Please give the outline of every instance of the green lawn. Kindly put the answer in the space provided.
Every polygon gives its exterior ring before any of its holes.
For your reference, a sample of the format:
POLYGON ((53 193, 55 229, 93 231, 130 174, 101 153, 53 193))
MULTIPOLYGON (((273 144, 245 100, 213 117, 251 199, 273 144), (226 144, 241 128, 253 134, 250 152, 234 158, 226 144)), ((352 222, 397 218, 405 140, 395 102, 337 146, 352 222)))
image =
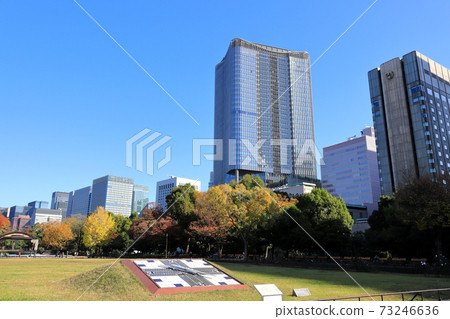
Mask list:
MULTIPOLYGON (((237 290, 219 291, 166 295, 152 295, 134 276, 129 270, 120 263, 116 263, 80 300, 237 300, 260 300, 260 296, 254 288, 254 284, 262 284, 273 283, 284 293, 284 300, 301 300, 363 295, 363 291, 343 271, 332 271, 225 263, 220 263, 216 265, 252 288, 248 290, 237 290), (293 288, 309 288, 313 296, 302 298, 290 297, 293 288)), ((76 300, 114 260, 108 259, 23 259, 0 259, 0 300, 76 300)), ((379 293, 438 288, 450 288, 450 278, 439 278, 386 273, 350 273, 369 293, 379 293)))

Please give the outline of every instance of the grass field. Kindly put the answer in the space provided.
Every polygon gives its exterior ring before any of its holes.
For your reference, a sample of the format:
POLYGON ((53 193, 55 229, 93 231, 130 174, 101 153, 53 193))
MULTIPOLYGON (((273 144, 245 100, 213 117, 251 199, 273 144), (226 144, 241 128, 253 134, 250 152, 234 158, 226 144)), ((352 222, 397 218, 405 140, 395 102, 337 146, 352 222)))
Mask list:
MULTIPOLYGON (((260 300, 260 296, 254 288, 254 284, 262 284, 273 283, 284 293, 284 300, 303 300, 361 295, 365 292, 360 288, 342 271, 333 271, 226 263, 215 264, 253 289, 246 290, 232 290, 166 295, 152 295, 134 276, 128 269, 118 261, 80 300, 179 300, 183 301, 194 300, 260 300), (291 297, 292 288, 309 288, 313 296, 302 298, 291 297)), ((115 260, 107 259, 0 259, 0 300, 76 300, 98 277, 115 260)), ((371 294, 412 290, 441 288, 450 288, 450 278, 441 278, 385 273, 350 273, 371 294)))

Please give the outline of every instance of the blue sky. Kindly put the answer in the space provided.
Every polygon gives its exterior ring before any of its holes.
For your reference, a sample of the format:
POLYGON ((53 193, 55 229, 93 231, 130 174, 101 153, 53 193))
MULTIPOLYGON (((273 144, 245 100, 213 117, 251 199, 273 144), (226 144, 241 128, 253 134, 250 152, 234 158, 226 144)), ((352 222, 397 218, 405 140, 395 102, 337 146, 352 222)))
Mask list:
MULTIPOLYGON (((308 51, 313 62, 374 0, 310 1, 148 1, 78 0, 81 4, 201 125, 195 124, 72 0, 42 1, 21 0, 0 2, 0 116, 1 122, 0 145, 0 207, 22 205, 34 200, 50 200, 53 190, 69 191, 89 185, 93 179, 108 174, 131 177, 138 183, 150 186, 150 199, 154 199, 156 181, 172 175, 201 180, 203 190, 207 187, 212 163, 204 160, 200 166, 192 166, 192 138, 213 138, 214 92, 214 67, 223 57, 231 39, 238 37, 250 41, 298 51, 308 51), (172 161, 151 176, 125 166, 125 141, 145 127, 171 137, 172 161)), ((388 60, 416 50, 445 66, 450 68, 450 2, 446 0, 425 1, 413 0, 380 0, 311 69, 316 142, 319 148, 342 141, 372 123, 366 72, 388 60)), ((155 156, 164 157, 163 147, 155 156)))

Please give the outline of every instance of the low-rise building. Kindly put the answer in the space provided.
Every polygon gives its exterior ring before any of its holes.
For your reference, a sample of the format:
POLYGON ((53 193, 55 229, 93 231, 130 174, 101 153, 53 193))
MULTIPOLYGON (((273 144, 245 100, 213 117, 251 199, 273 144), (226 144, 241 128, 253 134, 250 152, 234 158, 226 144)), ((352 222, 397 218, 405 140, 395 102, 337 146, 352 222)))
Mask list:
POLYGON ((283 192, 288 194, 292 196, 297 196, 310 193, 312 192, 312 190, 316 188, 316 184, 312 183, 302 182, 294 184, 289 185, 289 184, 274 188, 271 189, 272 191, 277 192, 283 192))
POLYGON ((45 208, 32 208, 28 213, 31 219, 30 220, 30 226, 32 226, 38 223, 45 223, 54 221, 58 221, 61 222, 62 220, 62 214, 61 210, 57 210, 45 208))
POLYGON ((368 223, 368 206, 350 204, 346 204, 348 210, 354 221, 354 223, 352 229, 352 233, 359 232, 365 232, 370 226, 368 223))
POLYGON ((12 221, 11 226, 12 231, 23 231, 29 226, 31 226, 31 217, 27 215, 21 215, 14 217, 12 221))

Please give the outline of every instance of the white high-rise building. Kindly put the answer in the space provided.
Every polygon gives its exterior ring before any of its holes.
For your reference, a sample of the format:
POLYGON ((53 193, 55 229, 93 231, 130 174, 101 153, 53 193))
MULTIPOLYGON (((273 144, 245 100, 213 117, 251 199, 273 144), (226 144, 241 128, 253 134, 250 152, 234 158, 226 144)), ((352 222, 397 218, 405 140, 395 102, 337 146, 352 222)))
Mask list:
POLYGON ((172 176, 168 179, 157 182, 156 191, 156 202, 159 203, 161 208, 165 211, 167 207, 166 202, 166 196, 170 194, 173 188, 180 185, 191 184, 194 188, 196 190, 200 191, 201 187, 201 181, 183 178, 172 176))

